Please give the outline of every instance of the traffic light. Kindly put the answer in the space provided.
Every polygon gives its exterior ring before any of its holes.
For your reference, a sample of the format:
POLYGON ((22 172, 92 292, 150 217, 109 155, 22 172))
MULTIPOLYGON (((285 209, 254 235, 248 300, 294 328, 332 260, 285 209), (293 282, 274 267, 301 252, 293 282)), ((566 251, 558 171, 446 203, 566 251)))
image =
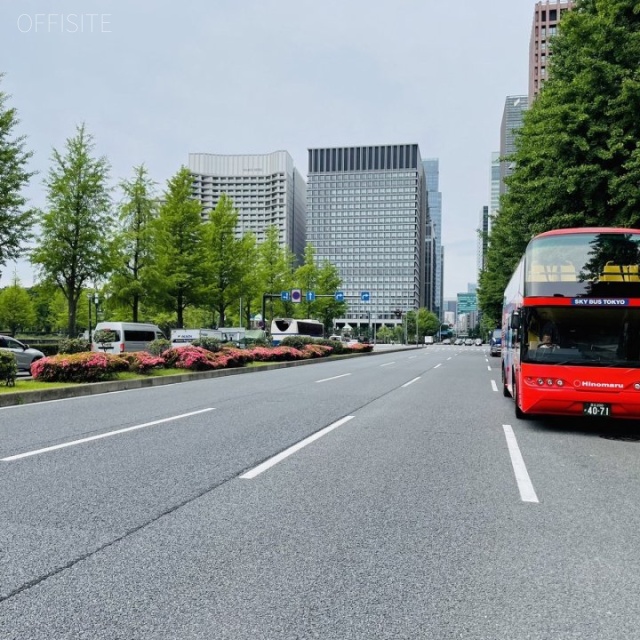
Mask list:
POLYGON ((396 309, 394 312, 396 317, 399 318, 403 317, 402 316, 402 311, 400 309, 396 309))

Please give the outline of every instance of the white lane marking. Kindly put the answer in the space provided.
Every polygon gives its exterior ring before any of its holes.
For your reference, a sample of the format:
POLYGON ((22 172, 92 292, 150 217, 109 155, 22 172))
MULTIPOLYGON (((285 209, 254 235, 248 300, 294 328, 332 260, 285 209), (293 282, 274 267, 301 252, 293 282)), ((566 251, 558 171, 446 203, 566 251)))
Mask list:
POLYGON ((417 356, 411 356, 407 359, 413 359, 417 358, 417 356))
POLYGON ((385 367, 396 363, 395 362, 394 360, 393 362, 391 362, 380 365, 380 367, 385 367))
POLYGON ((345 373, 347 374, 343 374, 336 376, 328 378, 317 380, 316 383, 320 383, 337 379, 351 375, 351 373, 345 373))
POLYGON ((307 445, 323 436, 354 418, 356 416, 347 416, 341 419, 310 436, 269 459, 239 477, 242 479, 252 479, 301 449, 307 445))
POLYGON ((452 358, 453 357, 449 357, 448 359, 447 357, 447 360, 451 360, 452 358))
POLYGON ((539 502, 522 457, 513 429, 510 425, 503 425, 503 427, 514 472, 522 501, 538 503, 539 502))
POLYGON ((498 390, 498 388, 496 382, 493 380, 491 380, 491 384, 493 391, 497 392, 498 390))
POLYGON ((434 369, 440 367, 442 363, 438 363, 438 364, 434 366, 434 369))
POLYGON ((410 385, 420 380, 421 376, 419 376, 402 385, 402 388, 408 387, 410 385))
POLYGON ((214 410, 213 407, 175 416, 108 432, 102 434, 60 444, 7 457, 0 459, 0 461, 8 462, 45 453, 105 438, 140 429, 184 418, 214 410))
POLYGON ((490 372, 492 369, 490 365, 488 365, 487 368, 490 372))

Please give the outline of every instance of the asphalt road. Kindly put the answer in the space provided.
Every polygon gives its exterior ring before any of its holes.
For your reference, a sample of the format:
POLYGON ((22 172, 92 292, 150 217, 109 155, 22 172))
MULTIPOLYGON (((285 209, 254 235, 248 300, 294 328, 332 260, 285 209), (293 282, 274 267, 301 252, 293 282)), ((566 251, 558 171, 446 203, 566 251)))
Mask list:
POLYGON ((640 513, 640 432, 636 425, 559 420, 516 421, 512 401, 501 396, 499 359, 489 357, 487 347, 433 347, 260 373, 0 409, 0 639, 336 639, 627 639, 640 638, 640 610, 635 607, 640 579, 637 556, 640 513))

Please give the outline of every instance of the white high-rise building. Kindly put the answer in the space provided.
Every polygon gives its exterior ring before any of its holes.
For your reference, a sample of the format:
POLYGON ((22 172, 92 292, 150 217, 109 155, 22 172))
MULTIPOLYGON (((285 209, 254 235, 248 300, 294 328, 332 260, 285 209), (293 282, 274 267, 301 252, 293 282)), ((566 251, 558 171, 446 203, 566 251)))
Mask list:
POLYGON ((255 234, 258 242, 263 242, 268 227, 275 226, 279 229, 281 246, 286 246, 299 258, 303 256, 306 239, 306 183, 294 165, 291 155, 284 150, 267 154, 243 155, 223 155, 203 153, 189 153, 189 169, 193 175, 193 196, 203 204, 203 215, 214 209, 221 195, 226 194, 232 201, 240 216, 236 230, 238 238, 248 232, 255 234))

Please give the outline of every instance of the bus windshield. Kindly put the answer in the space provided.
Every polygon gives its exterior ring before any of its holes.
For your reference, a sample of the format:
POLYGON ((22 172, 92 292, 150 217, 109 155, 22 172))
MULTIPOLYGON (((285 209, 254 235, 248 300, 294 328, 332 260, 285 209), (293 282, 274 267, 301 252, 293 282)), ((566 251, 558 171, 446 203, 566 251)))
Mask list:
POLYGON ((521 312, 522 342, 522 361, 555 364, 618 367, 640 367, 640 307, 598 308, 583 308, 571 306, 536 306, 523 308, 521 312))
POLYGON ((529 243, 525 256, 525 297, 534 296, 550 297, 555 296, 577 297, 581 296, 638 297, 640 286, 640 234, 603 232, 599 233, 571 233, 537 237, 529 243))

